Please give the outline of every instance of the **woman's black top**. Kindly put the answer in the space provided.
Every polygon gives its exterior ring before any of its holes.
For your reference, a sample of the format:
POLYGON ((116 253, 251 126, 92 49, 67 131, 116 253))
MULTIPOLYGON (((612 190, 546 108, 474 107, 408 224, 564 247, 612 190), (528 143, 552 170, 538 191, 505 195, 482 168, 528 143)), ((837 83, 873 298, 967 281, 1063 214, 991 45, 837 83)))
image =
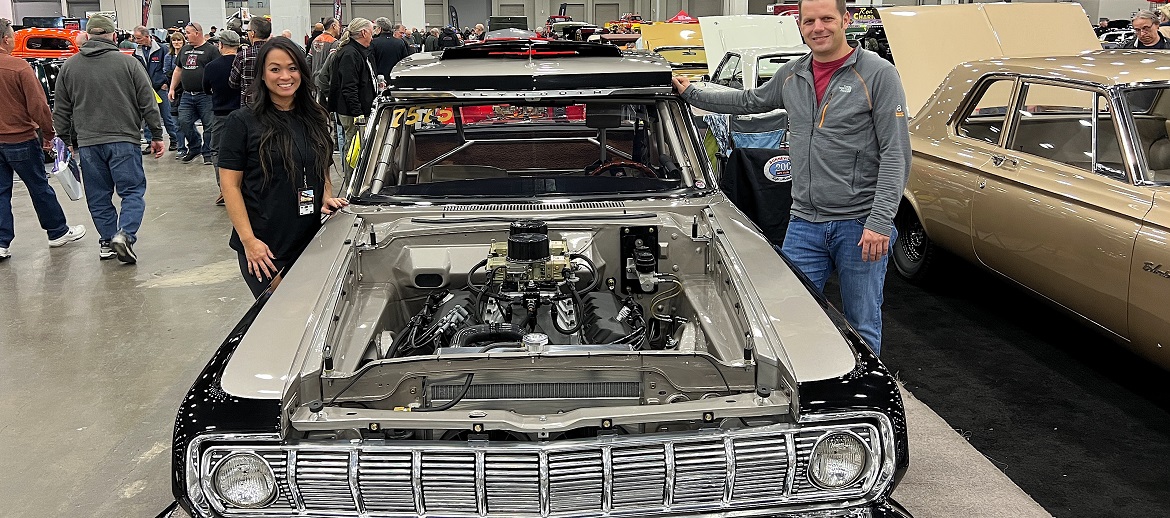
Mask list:
MULTIPOLYGON (((318 152, 329 153, 330 163, 332 159, 331 150, 317 150, 310 146, 307 131, 303 124, 285 112, 278 112, 281 124, 293 139, 292 151, 288 164, 295 169, 291 178, 278 146, 270 143, 267 150, 270 178, 265 181, 260 159, 260 143, 264 129, 250 106, 234 111, 225 121, 220 139, 219 168, 243 171, 241 188, 246 209, 254 235, 268 246, 277 259, 290 260, 299 255, 320 227, 321 209, 324 186, 323 173, 311 174, 318 152), (302 189, 313 189, 313 210, 311 214, 299 215, 299 196, 302 189)), ((242 254, 245 250, 237 233, 234 229, 229 244, 235 250, 242 254)))

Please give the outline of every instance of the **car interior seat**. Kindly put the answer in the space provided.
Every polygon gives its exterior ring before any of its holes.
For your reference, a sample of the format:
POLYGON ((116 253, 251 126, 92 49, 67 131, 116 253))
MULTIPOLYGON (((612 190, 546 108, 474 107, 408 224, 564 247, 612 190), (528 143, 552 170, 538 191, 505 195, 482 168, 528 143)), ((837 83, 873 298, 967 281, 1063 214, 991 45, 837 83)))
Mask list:
MULTIPOLYGON (((1159 179, 1170 179, 1170 138, 1164 136, 1152 142, 1152 143, 1146 154, 1148 174, 1148 180, 1155 181, 1159 179)), ((1170 121, 1166 121, 1167 129, 1170 133, 1170 121)))

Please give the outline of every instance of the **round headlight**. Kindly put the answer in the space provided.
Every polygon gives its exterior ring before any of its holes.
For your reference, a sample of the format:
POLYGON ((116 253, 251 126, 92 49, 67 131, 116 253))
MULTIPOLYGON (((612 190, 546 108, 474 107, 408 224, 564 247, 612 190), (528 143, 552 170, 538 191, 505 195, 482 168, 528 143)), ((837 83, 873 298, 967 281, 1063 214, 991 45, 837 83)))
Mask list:
POLYGON ((215 491, 226 504, 238 508, 253 509, 266 506, 272 502, 276 495, 276 483, 274 474, 269 465, 258 455, 251 453, 233 453, 222 460, 214 471, 212 480, 215 491))
POLYGON ((810 459, 808 471, 810 482, 824 489, 840 489, 855 483, 865 470, 868 460, 867 450, 861 440, 854 434, 837 432, 828 434, 820 439, 813 449, 810 459))

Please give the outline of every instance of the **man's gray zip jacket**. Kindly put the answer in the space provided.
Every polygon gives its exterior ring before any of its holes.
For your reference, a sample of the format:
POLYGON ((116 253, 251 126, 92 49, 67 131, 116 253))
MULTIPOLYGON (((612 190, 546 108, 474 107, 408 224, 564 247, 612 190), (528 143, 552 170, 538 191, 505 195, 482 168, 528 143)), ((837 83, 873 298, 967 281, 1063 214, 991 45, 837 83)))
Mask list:
POLYGON ((894 66, 874 53, 858 48, 833 75, 819 105, 816 100, 810 54, 785 64, 765 85, 750 90, 713 92, 692 85, 682 93, 683 99, 696 107, 713 112, 731 114, 761 113, 780 108, 786 109, 789 117, 789 142, 791 146, 793 215, 812 222, 821 222, 865 218, 865 228, 889 237, 909 172, 912 153, 909 138, 906 100, 901 81, 894 66))

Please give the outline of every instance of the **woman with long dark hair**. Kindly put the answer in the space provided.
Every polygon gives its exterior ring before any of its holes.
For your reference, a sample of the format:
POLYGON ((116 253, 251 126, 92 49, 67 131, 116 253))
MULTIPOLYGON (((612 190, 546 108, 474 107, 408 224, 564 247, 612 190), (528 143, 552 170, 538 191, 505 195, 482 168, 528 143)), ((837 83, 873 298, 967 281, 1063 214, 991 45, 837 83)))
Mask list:
POLYGON ((333 196, 329 172, 333 155, 332 126, 324 109, 312 98, 308 64, 302 49, 286 38, 274 37, 264 43, 257 56, 256 80, 252 83, 253 103, 233 112, 224 124, 219 160, 223 196, 234 230, 229 244, 238 254, 241 271, 254 296, 259 296, 274 276, 288 267, 307 245, 320 226, 321 213, 329 214, 347 204, 346 200, 333 196))

